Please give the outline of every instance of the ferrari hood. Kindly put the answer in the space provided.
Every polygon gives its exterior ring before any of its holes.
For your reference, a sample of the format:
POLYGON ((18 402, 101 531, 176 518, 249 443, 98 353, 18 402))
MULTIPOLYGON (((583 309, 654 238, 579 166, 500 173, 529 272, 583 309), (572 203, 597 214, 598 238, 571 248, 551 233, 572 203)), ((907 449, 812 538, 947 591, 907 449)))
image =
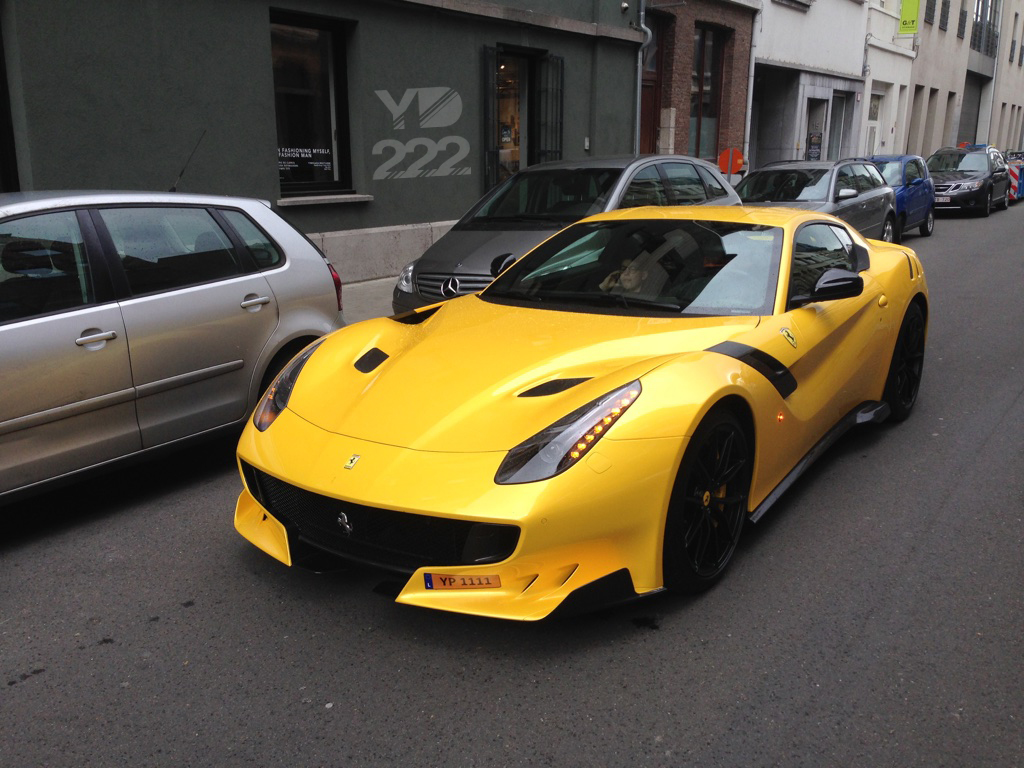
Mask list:
POLYGON ((301 372, 287 407, 300 417, 329 432, 379 443, 425 451, 458 452, 505 451, 579 407, 643 375, 668 360, 702 350, 747 331, 758 323, 758 317, 696 318, 633 317, 519 308, 490 303, 469 295, 426 310, 410 319, 382 318, 359 323, 334 333, 317 349, 301 372))

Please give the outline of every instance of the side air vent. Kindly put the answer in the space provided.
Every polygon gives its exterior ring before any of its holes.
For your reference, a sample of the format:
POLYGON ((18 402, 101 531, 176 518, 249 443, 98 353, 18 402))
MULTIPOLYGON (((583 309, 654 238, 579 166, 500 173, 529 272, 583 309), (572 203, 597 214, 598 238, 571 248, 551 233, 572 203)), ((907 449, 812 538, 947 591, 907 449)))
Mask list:
POLYGON ((411 311, 392 316, 390 319, 397 322, 408 325, 416 325, 424 322, 435 314, 440 309, 439 305, 430 309, 422 311, 416 310, 411 311))
POLYGON ((553 395, 567 390, 577 385, 589 380, 589 376, 585 378, 575 378, 557 379, 545 382, 521 393, 518 397, 536 397, 553 395))
POLYGON ((374 370, 390 356, 378 348, 373 348, 367 352, 356 361, 354 365, 357 370, 363 373, 368 373, 374 370))

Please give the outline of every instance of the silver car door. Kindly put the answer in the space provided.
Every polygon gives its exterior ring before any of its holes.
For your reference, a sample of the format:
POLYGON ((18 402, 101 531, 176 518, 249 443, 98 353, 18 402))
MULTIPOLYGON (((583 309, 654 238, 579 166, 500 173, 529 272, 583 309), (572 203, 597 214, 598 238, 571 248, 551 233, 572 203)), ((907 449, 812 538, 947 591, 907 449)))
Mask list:
POLYGON ((250 385, 257 359, 278 323, 278 304, 267 281, 259 272, 250 271, 210 212, 203 208, 182 206, 100 209, 97 213, 119 259, 133 297, 122 301, 121 308, 131 345, 131 366, 138 393, 137 411, 144 447, 154 446, 241 420, 247 414, 250 385))
POLYGON ((75 212, 61 211, 0 222, 0 390, 5 394, 0 400, 0 494, 115 459, 141 449, 141 442, 136 418, 127 337, 117 302, 97 303, 95 282, 75 212))

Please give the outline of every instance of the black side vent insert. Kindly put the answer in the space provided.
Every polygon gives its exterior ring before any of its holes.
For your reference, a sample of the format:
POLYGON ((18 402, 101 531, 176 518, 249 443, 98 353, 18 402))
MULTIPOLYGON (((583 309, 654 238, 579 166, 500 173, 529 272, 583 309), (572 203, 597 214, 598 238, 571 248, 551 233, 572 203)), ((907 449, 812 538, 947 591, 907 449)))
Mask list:
POLYGON ((390 319, 403 324, 412 325, 416 325, 424 322, 435 314, 440 309, 440 305, 424 311, 415 310, 392 316, 390 319))
POLYGON ((521 393, 518 397, 532 397, 547 396, 559 393, 567 390, 577 385, 589 380, 589 376, 585 378, 575 378, 557 379, 546 382, 521 393))
POLYGON ((354 365, 357 370, 363 373, 368 373, 374 370, 390 356, 378 348, 373 348, 367 352, 356 361, 354 365))

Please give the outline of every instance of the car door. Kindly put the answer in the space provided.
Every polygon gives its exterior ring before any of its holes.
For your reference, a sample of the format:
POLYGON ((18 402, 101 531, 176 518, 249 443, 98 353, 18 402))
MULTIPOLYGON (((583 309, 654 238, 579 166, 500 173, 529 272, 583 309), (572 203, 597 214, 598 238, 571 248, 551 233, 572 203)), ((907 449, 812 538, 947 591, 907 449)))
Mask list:
POLYGON ((1004 200, 1009 188, 1009 175, 1007 166, 1003 159, 1002 155, 997 151, 992 151, 988 153, 989 163, 992 174, 992 178, 993 190, 992 194, 993 200, 1004 200))
POLYGON ((0 372, 0 494, 118 458, 140 449, 141 441, 136 417, 127 336, 118 304, 113 299, 105 266, 93 247, 90 255, 80 218, 74 211, 55 211, 0 222, 0 348, 4 351, 0 372))
POLYGON ((833 214, 838 216, 869 237, 876 236, 864 232, 864 227, 870 223, 865 212, 865 204, 859 183, 852 164, 846 164, 838 167, 835 172, 835 179, 832 197, 834 204, 833 214), (844 197, 851 191, 855 194, 851 197, 844 197))
POLYGON ((248 394, 255 363, 278 322, 278 304, 266 280, 233 245, 228 234, 209 210, 201 207, 152 206, 96 209, 95 218, 128 294, 120 303, 131 348, 131 366, 138 393, 137 412, 144 447, 151 447, 240 420, 248 410, 248 394))
POLYGON ((877 168, 873 163, 858 163, 853 166, 854 172, 863 202, 864 225, 858 230, 868 237, 878 239, 882 238, 885 221, 890 212, 890 199, 895 199, 877 168))
POLYGON ((905 203, 905 229, 918 225, 924 218, 927 212, 928 204, 928 191, 923 179, 923 170, 916 159, 907 159, 904 165, 904 182, 903 191, 905 203))
POLYGON ((819 438, 857 405, 882 393, 871 391, 877 368, 866 361, 888 361, 891 352, 892 316, 883 299, 881 285, 866 271, 860 273, 864 281, 864 291, 856 297, 798 305, 793 301, 795 297, 808 294, 822 274, 830 268, 857 269, 852 253, 852 237, 841 227, 828 223, 808 223, 797 231, 794 241, 788 292, 790 304, 784 312, 763 319, 766 341, 763 350, 784 364, 794 377, 796 388, 786 399, 801 428, 794 432, 802 442, 801 453, 808 451, 819 438))

